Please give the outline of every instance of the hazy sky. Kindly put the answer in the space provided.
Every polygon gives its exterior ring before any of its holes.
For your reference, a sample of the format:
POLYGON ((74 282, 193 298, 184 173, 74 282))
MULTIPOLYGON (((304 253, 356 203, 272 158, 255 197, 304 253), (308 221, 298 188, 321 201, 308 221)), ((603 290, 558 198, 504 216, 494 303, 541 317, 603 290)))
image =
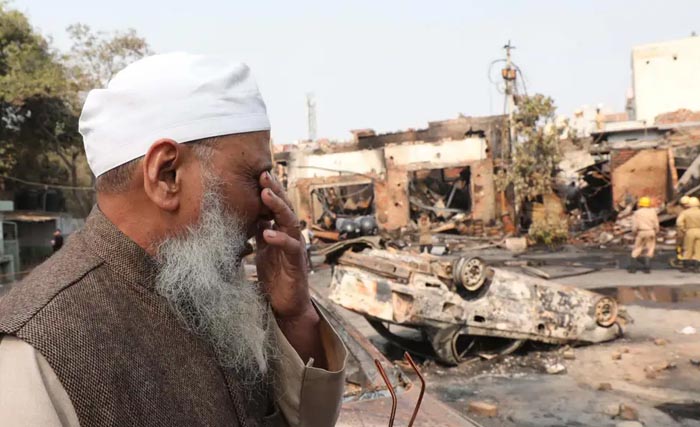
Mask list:
MULTIPOLYGON (((539 92, 553 96, 562 114, 568 114, 581 105, 603 103, 615 110, 623 110, 626 90, 630 85, 630 54, 632 46, 684 37, 700 29, 700 1, 613 1, 483 1, 293 0, 280 1, 170 0, 124 0, 107 2, 96 0, 14 0, 10 5, 26 13, 43 34, 52 36, 58 48, 69 46, 64 28, 79 21, 99 30, 135 29, 148 40, 153 50, 160 53, 181 50, 205 53, 223 53, 246 62, 252 67, 268 105, 275 141, 282 144, 307 137, 305 94, 311 91, 317 95, 318 137, 349 138, 351 129, 372 128, 380 132, 423 127, 430 121, 455 117, 460 113, 477 116, 502 113, 504 100, 487 78, 490 61, 503 57, 502 46, 510 39, 516 47, 514 59, 525 75, 528 92, 539 92)), ((492 73, 498 78, 498 66, 492 73)))

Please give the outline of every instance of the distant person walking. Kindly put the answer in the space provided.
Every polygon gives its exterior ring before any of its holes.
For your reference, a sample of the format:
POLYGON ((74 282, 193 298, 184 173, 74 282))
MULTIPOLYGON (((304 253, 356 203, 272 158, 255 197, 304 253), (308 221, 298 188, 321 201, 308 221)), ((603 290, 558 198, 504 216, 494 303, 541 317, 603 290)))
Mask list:
POLYGON ((300 220, 301 235, 303 236, 305 243, 305 249, 306 247, 308 266, 311 274, 313 274, 313 265, 311 259, 311 241, 313 237, 313 232, 309 229, 306 220, 300 220))
POLYGON ((432 250, 433 245, 432 244, 431 223, 429 218, 427 214, 422 214, 419 219, 418 225, 419 231, 419 245, 420 253, 423 253, 425 249, 429 255, 432 250))
POLYGON ((659 222, 656 210, 651 207, 651 199, 645 196, 640 198, 638 202, 638 207, 633 216, 632 227, 632 231, 635 235, 634 247, 631 256, 631 261, 628 270, 631 273, 636 273, 638 267, 641 267, 644 273, 650 273, 651 267, 651 259, 653 258, 656 244, 656 236, 659 231, 659 222))
POLYGON ((52 248, 54 253, 61 249, 62 245, 63 247, 64 239, 62 233, 60 229, 56 229, 54 233, 53 234, 53 238, 51 241, 52 248))
POLYGON ((681 212, 677 219, 677 227, 679 235, 682 239, 683 250, 682 257, 683 266, 685 271, 697 271, 700 267, 700 200, 695 197, 691 197, 687 204, 688 208, 681 212))

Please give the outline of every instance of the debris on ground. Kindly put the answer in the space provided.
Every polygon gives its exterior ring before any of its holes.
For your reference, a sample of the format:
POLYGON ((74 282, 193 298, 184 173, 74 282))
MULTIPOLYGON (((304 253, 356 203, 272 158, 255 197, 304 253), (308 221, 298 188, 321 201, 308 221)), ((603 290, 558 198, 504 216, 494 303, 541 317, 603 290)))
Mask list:
POLYGON ((602 245, 605 245, 611 242, 615 239, 615 235, 609 232, 602 231, 604 232, 601 232, 598 238, 598 243, 602 245))
POLYGON ((616 351, 612 353, 611 356, 613 360, 621 360, 622 356, 622 353, 616 351))
POLYGON ((648 366, 645 370, 646 371, 652 371, 657 373, 661 373, 663 371, 676 369, 678 365, 674 362, 662 362, 660 363, 648 366))
POLYGON ((506 249, 512 252, 516 253, 520 253, 524 252, 527 248, 527 240, 523 237, 513 237, 505 239, 505 245, 506 249))
POLYGON ((568 348, 563 351, 562 352, 562 357, 566 360, 574 360, 576 359, 574 350, 570 348, 568 348))
POLYGON ((677 366, 674 362, 662 362, 652 365, 650 365, 644 368, 644 371, 648 373, 658 373, 662 371, 667 370, 675 369, 677 366))
POLYGON ((600 383, 597 388, 598 391, 608 391, 612 390, 612 386, 611 383, 605 382, 604 383, 600 383))
POLYGON ((615 403, 606 405, 602 412, 612 418, 617 417, 620 413, 620 404, 619 403, 615 403))
POLYGON ((556 364, 548 365, 545 368, 547 373, 550 374, 554 375, 566 373, 566 368, 563 364, 559 363, 554 363, 556 364))
POLYGON ((623 403, 619 406, 619 418, 623 420, 633 421, 637 421, 639 419, 639 415, 637 409, 633 406, 623 403))
POLYGON ((492 403, 484 401, 471 401, 468 405, 468 412, 479 416, 486 417, 494 417, 498 416, 498 406, 492 403))
POLYGON ((694 327, 690 326, 687 326, 678 331, 678 333, 685 335, 693 335, 697 333, 697 331, 694 327))

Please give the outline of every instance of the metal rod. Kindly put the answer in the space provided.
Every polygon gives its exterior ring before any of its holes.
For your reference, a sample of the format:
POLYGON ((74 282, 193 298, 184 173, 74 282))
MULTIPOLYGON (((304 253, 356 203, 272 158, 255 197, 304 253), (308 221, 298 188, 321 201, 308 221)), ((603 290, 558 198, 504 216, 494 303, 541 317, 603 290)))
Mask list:
POLYGON ((375 359, 375 364, 391 395, 392 401, 392 406, 390 418, 389 423, 389 427, 393 427, 394 423, 397 405, 397 397, 394 389, 381 363, 378 359, 375 359))
POLYGON ((457 182, 459 182, 462 180, 456 180, 453 184, 449 195, 447 203, 446 203, 445 207, 448 208, 450 207, 456 191, 456 186, 457 182))
POLYGON ((417 366, 408 352, 405 352, 404 357, 411 366, 414 371, 420 380, 421 384, 421 388, 420 393, 418 398, 411 418, 409 422, 408 427, 412 427, 421 406, 426 386, 425 380, 422 374, 419 370, 417 366))

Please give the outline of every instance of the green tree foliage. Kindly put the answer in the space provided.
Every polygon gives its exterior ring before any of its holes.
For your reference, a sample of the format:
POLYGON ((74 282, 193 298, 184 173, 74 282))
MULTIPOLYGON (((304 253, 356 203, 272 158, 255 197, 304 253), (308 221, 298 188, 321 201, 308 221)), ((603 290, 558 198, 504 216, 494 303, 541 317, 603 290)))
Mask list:
POLYGON ((31 119, 34 106, 48 99, 63 99, 69 87, 62 66, 58 63, 55 53, 51 51, 47 41, 33 30, 25 16, 16 11, 6 9, 5 5, 0 2, 0 111, 2 122, 0 129, 0 173, 6 173, 14 168, 20 150, 27 148, 36 139, 32 137, 27 138, 29 128, 27 121, 31 119))
POLYGON ((539 94, 531 96, 523 96, 519 97, 514 118, 515 137, 513 158, 510 169, 501 173, 502 185, 513 184, 516 196, 516 202, 519 206, 524 202, 531 201, 538 197, 552 192, 552 179, 556 173, 558 165, 562 158, 560 139, 567 126, 559 126, 555 121, 556 108, 552 98, 539 94))
MULTIPOLYGON (((112 33, 95 32, 83 24, 72 25, 67 30, 73 42, 70 52, 62 54, 52 49, 48 41, 34 29, 22 13, 10 9, 0 0, 0 110, 2 122, 0 129, 0 175, 12 175, 26 180, 80 187, 91 186, 94 182, 84 155, 81 136, 78 131, 78 120, 83 101, 88 91, 96 87, 103 87, 114 74, 131 62, 150 53, 147 43, 132 30, 112 33)), ((94 201, 92 192, 73 190, 69 202, 74 213, 83 216, 88 213, 94 201)))
MULTIPOLYGON (((68 127, 69 133, 58 134, 57 137, 62 138, 62 143, 57 144, 55 153, 69 174, 69 186, 94 186, 94 178, 87 165, 81 138, 77 131, 78 118, 85 97, 92 88, 105 87, 114 75, 130 63, 151 53, 146 41, 138 36, 134 30, 112 33, 94 32, 85 24, 74 24, 67 29, 73 43, 69 52, 62 57, 62 63, 67 72, 67 77, 72 89, 70 97, 66 99, 66 105, 73 113, 74 123, 68 127)), ((87 215, 94 202, 92 193, 74 191, 74 198, 81 215, 87 215)))
POLYGON ((68 27, 67 31, 73 43, 69 52, 65 57, 65 62, 69 70, 72 81, 80 91, 85 92, 96 87, 104 87, 117 72, 133 62, 152 53, 146 41, 142 38, 132 29, 122 32, 107 33, 103 32, 95 32, 88 26, 84 24, 75 24, 68 27))
POLYGON ((534 218, 528 232, 529 236, 536 242, 547 246, 552 247, 565 243, 568 239, 569 224, 567 218, 564 216, 546 214, 539 218, 534 218))
MULTIPOLYGON (((496 173, 495 182, 500 191, 505 191, 511 184, 514 191, 516 207, 523 208, 525 204, 542 201, 543 197, 553 192, 553 179, 558 171, 558 165, 562 159, 561 138, 567 128, 567 123, 561 125, 556 122, 556 108, 552 98, 539 94, 531 96, 519 96, 516 101, 517 108, 514 117, 514 146, 511 163, 508 168, 501 169, 496 173)), ((563 242, 568 238, 568 222, 564 216, 546 214, 533 220, 528 233, 535 241, 550 246, 563 242)))

